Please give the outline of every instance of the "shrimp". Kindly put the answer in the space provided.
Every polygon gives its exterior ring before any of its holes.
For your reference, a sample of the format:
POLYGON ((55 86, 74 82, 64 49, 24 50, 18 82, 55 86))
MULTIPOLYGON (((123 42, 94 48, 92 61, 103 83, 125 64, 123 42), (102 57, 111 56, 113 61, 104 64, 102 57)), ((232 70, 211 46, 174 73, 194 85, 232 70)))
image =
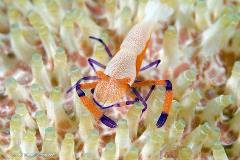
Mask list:
POLYGON ((67 93, 76 87, 76 91, 82 102, 97 120, 99 120, 108 127, 113 128, 117 127, 117 124, 110 118, 105 115, 102 110, 113 107, 119 107, 125 105, 131 105, 137 102, 141 102, 144 107, 142 113, 147 109, 147 104, 146 102, 150 96, 156 85, 160 85, 165 86, 166 90, 165 95, 165 101, 163 105, 163 110, 156 124, 158 128, 163 126, 166 121, 171 105, 173 97, 172 90, 172 83, 168 80, 154 80, 136 81, 136 78, 139 73, 152 67, 157 67, 161 60, 157 60, 143 67, 141 67, 150 40, 152 29, 158 20, 167 20, 170 15, 172 14, 173 10, 164 4, 161 4, 159 0, 150 0, 147 4, 145 10, 145 18, 140 22, 134 25, 123 41, 118 52, 113 56, 106 44, 101 39, 91 36, 89 38, 99 41, 104 46, 106 51, 111 59, 106 66, 91 58, 88 59, 89 64, 95 72, 97 76, 92 76, 84 77, 78 81, 75 85, 68 90, 67 93), (150 85, 152 87, 145 98, 137 91, 137 88, 150 85), (92 89, 93 96, 92 100, 85 95, 83 89, 92 89), (123 102, 118 102, 128 96, 133 99, 123 102), (95 66, 103 68, 104 72, 96 70, 95 66), (95 82, 83 83, 81 81, 88 81, 90 80, 95 82))

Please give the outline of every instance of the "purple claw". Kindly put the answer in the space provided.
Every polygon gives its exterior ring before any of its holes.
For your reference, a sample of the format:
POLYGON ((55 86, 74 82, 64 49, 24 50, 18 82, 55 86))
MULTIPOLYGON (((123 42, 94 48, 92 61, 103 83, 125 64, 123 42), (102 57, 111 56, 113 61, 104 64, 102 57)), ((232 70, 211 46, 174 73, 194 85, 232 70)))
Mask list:
POLYGON ((107 126, 111 128, 116 128, 117 126, 117 124, 112 120, 108 117, 104 115, 100 118, 100 121, 107 126))
POLYGON ((156 125, 158 128, 162 127, 165 123, 167 119, 168 115, 168 113, 162 112, 156 124, 156 125))

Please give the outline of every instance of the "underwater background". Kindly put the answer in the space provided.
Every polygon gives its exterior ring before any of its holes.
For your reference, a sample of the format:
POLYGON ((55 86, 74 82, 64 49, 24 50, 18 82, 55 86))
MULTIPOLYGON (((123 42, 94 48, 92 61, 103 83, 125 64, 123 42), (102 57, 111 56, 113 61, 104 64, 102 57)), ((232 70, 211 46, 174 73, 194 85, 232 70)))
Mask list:
MULTIPOLYGON (((129 107, 113 108, 103 111, 110 117, 117 121, 118 127, 114 129, 108 128, 94 118, 81 102, 75 90, 70 94, 66 94, 67 89, 73 85, 81 78, 85 76, 95 75, 88 63, 89 56, 105 65, 111 60, 103 47, 100 43, 89 38, 90 35, 103 39, 113 54, 117 53, 122 42, 130 29, 144 18, 145 7, 149 0, 0 0, 0 160, 34 160, 39 159, 48 160, 52 159, 69 160, 192 160, 240 160, 240 22, 240 0, 159 0, 163 4, 173 9, 173 14, 165 21, 159 21, 154 27, 143 63, 145 65, 160 58, 161 62, 157 67, 142 73, 136 78, 140 80, 157 79, 169 79, 172 83, 174 100, 167 120, 164 126, 160 128, 155 127, 156 121, 161 113, 164 100, 165 87, 156 88, 147 101, 148 107, 141 117, 141 111, 143 107, 141 103, 137 103, 129 107)), ((149 88, 145 87, 139 91, 146 93, 149 88)), ((86 90, 87 96, 92 97, 91 92, 86 90)))

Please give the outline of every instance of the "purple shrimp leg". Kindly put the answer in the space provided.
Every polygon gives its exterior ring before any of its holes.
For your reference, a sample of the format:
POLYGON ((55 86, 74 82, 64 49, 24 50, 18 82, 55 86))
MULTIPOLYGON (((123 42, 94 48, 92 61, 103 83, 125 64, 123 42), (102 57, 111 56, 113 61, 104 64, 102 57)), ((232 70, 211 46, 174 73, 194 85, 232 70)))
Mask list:
MULTIPOLYGON (((94 97, 93 100, 97 106, 98 105, 101 109, 106 109, 114 107, 121 107, 121 103, 117 103, 109 106, 104 106, 99 103, 94 97)), ((140 101, 136 98, 135 100, 131 100, 123 102, 125 105, 130 105, 135 104, 133 103, 140 101)))
POLYGON ((110 50, 107 45, 106 45, 102 39, 91 36, 88 37, 91 39, 92 39, 96 40, 101 43, 104 47, 106 51, 110 58, 114 57, 113 56, 110 50))
MULTIPOLYGON (((114 128, 118 125, 114 122, 116 121, 114 121, 105 115, 103 115, 100 119, 101 122, 107 126, 111 128, 114 128)), ((113 107, 119 107, 121 106, 120 103, 118 103, 105 107, 100 104, 93 98, 93 99, 96 105, 97 104, 101 109, 105 109, 113 107)), ((126 105, 130 105, 135 104, 133 103, 140 101, 137 99, 129 101, 127 101, 125 103, 126 105)))
POLYGON ((146 102, 152 93, 156 86, 154 85, 152 85, 146 97, 145 96, 145 100, 146 102))
POLYGON ((143 113, 143 111, 144 113, 147 108, 147 103, 146 102, 149 98, 156 86, 154 85, 152 85, 148 93, 145 98, 142 97, 138 91, 134 88, 133 89, 134 94, 137 96, 137 100, 139 101, 139 99, 144 106, 144 108, 142 110, 141 117, 143 113))
POLYGON ((100 79, 96 76, 86 76, 88 77, 84 77, 79 80, 72 86, 66 91, 67 94, 72 91, 75 87, 77 87, 78 84, 79 86, 80 82, 85 81, 93 80, 97 80, 100 79))
POLYGON ((104 69, 106 68, 106 66, 95 60, 91 58, 89 58, 88 61, 89 64, 96 74, 96 68, 93 66, 95 65, 100 67, 104 69))
POLYGON ((116 128, 117 127, 117 123, 110 118, 105 115, 103 115, 100 119, 101 122, 107 126, 111 128, 116 128))
POLYGON ((147 104, 145 100, 135 88, 132 88, 133 93, 134 93, 142 104, 143 104, 144 108, 142 110, 141 117, 143 113, 147 108, 147 104))
MULTIPOLYGON (((114 121, 110 118, 103 114, 99 120, 104 124, 109 127, 112 128, 116 128, 117 126, 116 122, 114 121)), ((78 95, 80 98, 85 96, 85 94, 83 90, 82 91, 80 83, 77 83, 76 86, 76 91, 78 95)))
MULTIPOLYGON (((162 127, 165 123, 167 119, 168 115, 169 114, 163 111, 160 116, 156 124, 156 125, 158 128, 162 127)), ((167 92, 172 92, 172 84, 170 80, 166 80, 166 86, 165 87, 167 92)))
POLYGON ((152 62, 149 64, 141 68, 140 71, 143 71, 148 69, 154 66, 157 67, 161 61, 160 59, 158 60, 157 60, 153 62, 152 62))

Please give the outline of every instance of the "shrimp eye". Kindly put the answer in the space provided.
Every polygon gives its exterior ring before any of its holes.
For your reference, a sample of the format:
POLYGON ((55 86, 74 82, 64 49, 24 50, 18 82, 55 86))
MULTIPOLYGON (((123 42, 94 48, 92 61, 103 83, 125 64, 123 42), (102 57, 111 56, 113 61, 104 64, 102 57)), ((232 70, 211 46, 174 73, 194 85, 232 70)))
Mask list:
POLYGON ((108 79, 108 76, 106 75, 101 71, 98 71, 96 72, 97 76, 101 79, 106 79, 104 80, 108 79))

